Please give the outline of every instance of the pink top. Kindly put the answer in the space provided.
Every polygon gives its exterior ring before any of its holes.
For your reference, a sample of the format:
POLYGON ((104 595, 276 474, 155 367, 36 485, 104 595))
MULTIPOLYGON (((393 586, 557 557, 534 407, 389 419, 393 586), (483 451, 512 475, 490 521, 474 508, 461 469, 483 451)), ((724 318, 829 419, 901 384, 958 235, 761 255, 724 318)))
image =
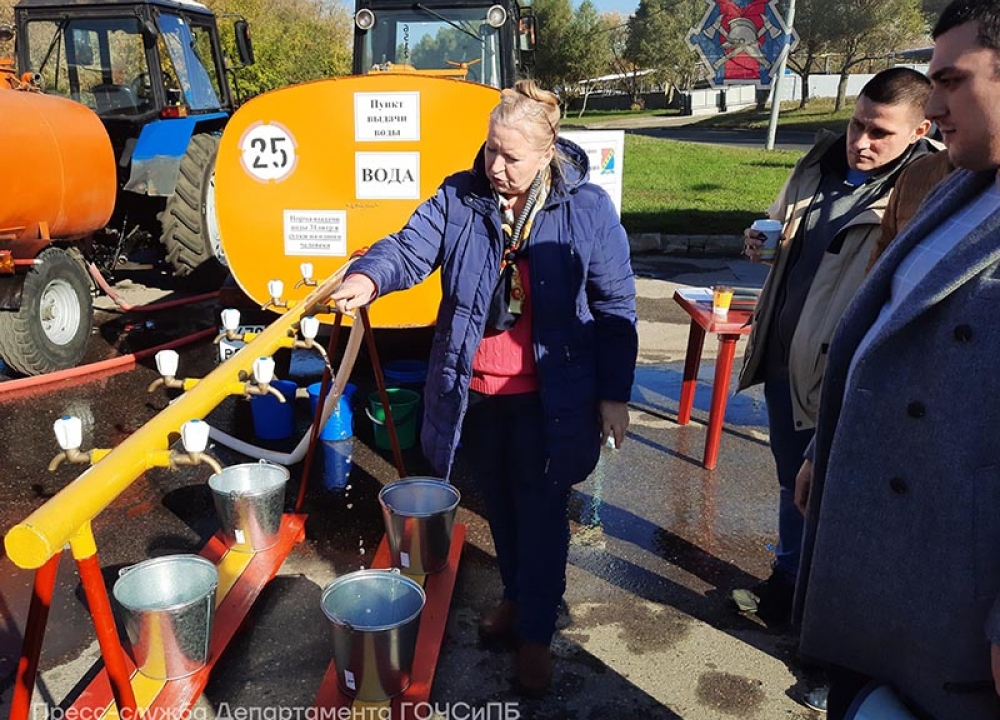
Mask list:
POLYGON ((473 375, 470 385, 471 390, 490 395, 518 394, 538 391, 539 387, 532 341, 530 279, 527 258, 519 258, 516 262, 523 281, 524 295, 521 315, 510 330, 485 335, 473 359, 473 375))

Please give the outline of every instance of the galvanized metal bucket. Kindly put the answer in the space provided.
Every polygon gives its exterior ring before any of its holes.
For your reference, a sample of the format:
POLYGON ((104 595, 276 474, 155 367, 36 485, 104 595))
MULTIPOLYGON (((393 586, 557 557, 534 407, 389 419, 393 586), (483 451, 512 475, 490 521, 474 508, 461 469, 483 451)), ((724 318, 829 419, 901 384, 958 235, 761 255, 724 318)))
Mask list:
POLYGON ((289 478, 289 471, 281 466, 261 461, 225 467, 221 473, 213 474, 209 481, 223 533, 231 549, 238 552, 255 552, 269 548, 277 543, 284 505, 285 486, 289 478))
POLYGON ((142 674, 157 680, 171 680, 186 677, 203 668, 207 661, 215 608, 215 597, 219 579, 216 565, 197 555, 181 554, 150 559, 123 569, 113 588, 113 595, 123 609, 123 618, 134 662, 142 674))
POLYGON ((426 477, 415 477, 394 482, 383 487, 379 494, 386 534, 390 550, 392 565, 410 574, 430 574, 441 570, 447 565, 456 510, 461 498, 459 491, 452 485, 441 479, 426 477))
POLYGON ((409 687, 421 612, 425 602, 424 590, 417 583, 394 570, 361 570, 340 577, 324 589, 321 600, 322 610, 332 625, 334 656, 339 685, 343 692, 361 701, 374 702, 388 699, 403 692, 409 687))

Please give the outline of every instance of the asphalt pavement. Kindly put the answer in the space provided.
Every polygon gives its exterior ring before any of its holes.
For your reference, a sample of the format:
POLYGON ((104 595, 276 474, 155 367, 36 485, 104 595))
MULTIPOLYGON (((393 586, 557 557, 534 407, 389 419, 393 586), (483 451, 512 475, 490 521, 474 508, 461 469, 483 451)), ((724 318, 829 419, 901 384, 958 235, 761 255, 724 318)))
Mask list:
MULTIPOLYGON (((728 284, 759 288, 765 269, 735 258, 696 259, 637 254, 640 359, 630 407, 631 428, 622 449, 606 450, 594 475, 576 488, 571 503, 572 536, 565 607, 554 646, 556 661, 553 690, 542 700, 521 699, 511 688, 511 655, 478 646, 477 617, 499 599, 500 589, 490 537, 473 479, 455 477, 463 496, 457 519, 469 527, 446 630, 426 717, 470 717, 503 708, 509 717, 602 719, 640 717, 690 720, 814 718, 799 698, 821 679, 797 663, 792 632, 738 614, 728 601, 731 588, 748 586, 767 576, 775 531, 777 496, 761 394, 754 390, 730 398, 717 469, 708 472, 701 465, 715 355, 715 341, 706 342, 692 422, 684 427, 675 423, 688 330, 687 317, 670 298, 677 287, 728 284)), ((205 719, 281 707, 289 713, 312 705, 332 652, 328 624, 318 605, 322 589, 335 578, 369 564, 383 530, 376 492, 396 477, 389 454, 374 445, 371 425, 356 407, 354 467, 348 491, 326 492, 313 476, 306 504, 306 540, 294 548, 216 665, 195 711, 205 719)), ((150 360, 132 370, 67 381, 53 387, 0 394, 0 467, 5 468, 0 493, 0 531, 4 532, 81 473, 82 466, 64 465, 51 474, 45 467, 57 450, 51 430, 53 420, 68 411, 84 419, 84 448, 112 447, 167 405, 169 396, 145 391, 157 374, 150 360)), ((110 588, 121 568, 151 556, 197 551, 219 527, 206 484, 207 468, 149 471, 129 487, 94 523, 101 564, 110 588)), ((64 556, 49 619, 32 717, 42 719, 48 707, 65 707, 82 691, 98 666, 100 655, 73 564, 64 556)), ((135 315, 104 311, 91 355, 97 358, 180 334, 213 324, 216 307, 201 305, 138 322, 135 315)), ((30 597, 32 574, 0 558, 0 712, 9 712, 12 680, 30 597)), ((278 450, 286 445, 255 441, 246 402, 234 397, 205 419, 238 436, 278 450)), ((215 367, 217 347, 204 341, 181 350, 181 375, 199 377, 215 367)), ((304 386, 315 378, 316 365, 293 355, 280 372, 304 386)), ((386 359, 412 354, 421 341, 380 337, 386 359)), ((210 449, 225 465, 249 459, 218 444, 210 449)), ((140 284, 121 289, 126 299, 162 295, 140 284)), ((308 425, 308 400, 296 400, 297 431, 308 425)), ((418 450, 405 451, 409 473, 422 472, 418 450)), ((362 398, 369 379, 363 361, 355 368, 362 398)))

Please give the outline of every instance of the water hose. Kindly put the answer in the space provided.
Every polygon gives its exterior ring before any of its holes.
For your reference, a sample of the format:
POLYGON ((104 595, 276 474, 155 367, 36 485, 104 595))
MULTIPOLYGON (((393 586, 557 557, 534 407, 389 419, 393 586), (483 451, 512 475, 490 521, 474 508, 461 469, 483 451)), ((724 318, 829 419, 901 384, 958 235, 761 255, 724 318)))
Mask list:
POLYGON ((130 370, 141 360, 154 355, 161 350, 172 349, 215 336, 218 332, 213 328, 207 328, 179 339, 129 354, 45 374, 14 379, 0 382, 0 389, 5 393, 35 387, 110 370, 130 370))
MULTIPOLYGON (((333 378, 333 384, 326 396, 319 417, 315 419, 291 452, 283 453, 260 447, 234 437, 215 427, 210 425, 210 438, 227 447, 251 458, 262 459, 272 463, 287 466, 296 464, 305 458, 310 448, 314 446, 320 428, 324 427, 333 411, 337 407, 354 367, 364 335, 364 325, 356 316, 352 324, 344 354, 333 378)), ((345 275, 350 261, 338 270, 334 277, 345 275)))
POLYGON ((101 290, 105 294, 124 312, 154 312, 184 305, 191 304, 217 298, 220 291, 216 291, 147 305, 134 306, 128 303, 116 294, 94 263, 90 262, 87 267, 90 275, 101 290))
POLYGON ((326 397, 319 420, 310 425, 292 451, 284 453, 260 447, 239 439, 213 426, 210 426, 210 438, 218 443, 249 457, 285 466, 293 465, 303 460, 311 443, 315 443, 314 435, 319 436, 313 431, 315 427, 323 428, 333 411, 337 406, 352 370, 363 338, 363 325, 356 321, 352 326, 344 356, 334 378, 333 386, 326 397))

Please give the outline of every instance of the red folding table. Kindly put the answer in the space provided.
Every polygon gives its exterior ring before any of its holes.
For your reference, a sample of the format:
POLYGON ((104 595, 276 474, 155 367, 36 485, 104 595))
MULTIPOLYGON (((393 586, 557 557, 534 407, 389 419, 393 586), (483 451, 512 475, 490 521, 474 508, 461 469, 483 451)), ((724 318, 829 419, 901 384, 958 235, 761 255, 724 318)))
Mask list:
POLYGON ((704 288, 681 289, 675 291, 673 298, 691 317, 677 421, 681 425, 686 425, 690 420, 698 374, 706 333, 713 333, 718 336, 719 348, 716 363, 703 461, 703 466, 710 470, 716 467, 718 453, 728 396, 732 369, 737 341, 741 335, 749 334, 754 305, 738 302, 732 307, 724 320, 717 319, 712 312, 711 291, 704 288))

